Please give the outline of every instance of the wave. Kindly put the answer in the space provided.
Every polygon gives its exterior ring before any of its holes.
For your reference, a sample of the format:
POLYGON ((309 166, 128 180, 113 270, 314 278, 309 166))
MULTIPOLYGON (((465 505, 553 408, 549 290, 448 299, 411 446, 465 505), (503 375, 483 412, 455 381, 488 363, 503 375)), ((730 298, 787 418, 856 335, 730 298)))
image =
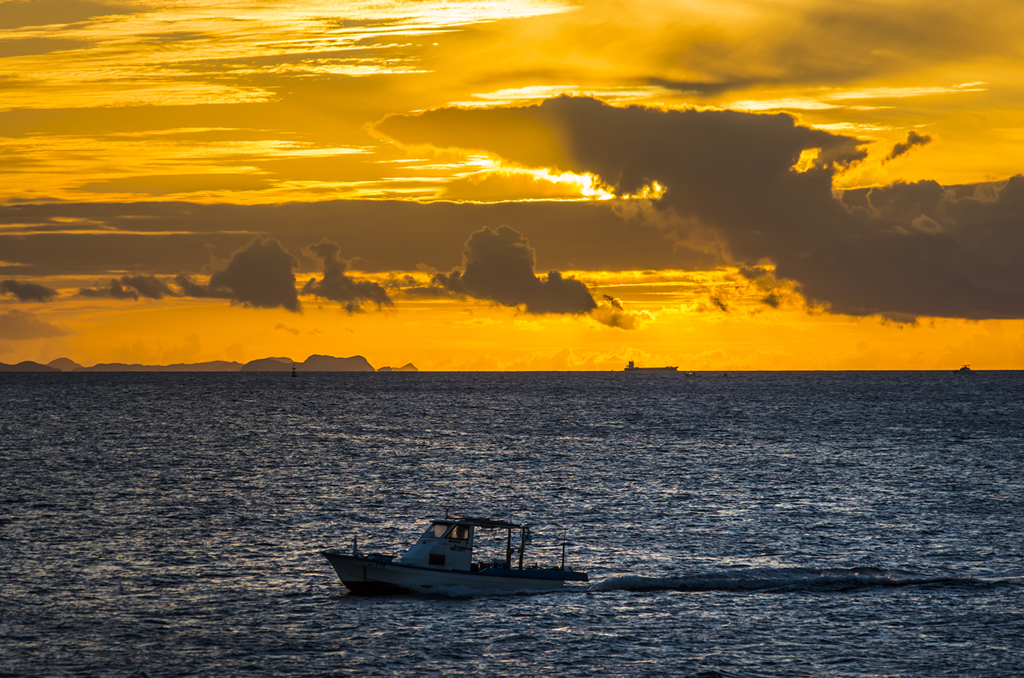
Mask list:
POLYGON ((659 590, 702 591, 754 591, 765 592, 826 591, 830 592, 874 588, 932 585, 947 586, 991 586, 1002 582, 977 579, 973 577, 930 577, 908 572, 875 568, 838 568, 818 569, 798 568, 759 568, 736 572, 719 572, 662 577, 648 577, 631 575, 617 576, 592 584, 590 588, 595 591, 655 591, 659 590))
POLYGON ((621 575, 584 585, 571 584, 562 589, 550 590, 523 589, 519 590, 475 589, 462 586, 437 586, 429 590, 394 595, 410 595, 431 598, 469 598, 485 596, 528 596, 575 592, 652 591, 678 591, 711 592, 715 591, 780 593, 793 592, 841 592, 864 589, 917 586, 960 587, 973 588, 1024 587, 1024 576, 1009 576, 997 579, 981 578, 970 576, 926 576, 910 572, 869 567, 861 568, 831 568, 821 569, 795 567, 791 568, 752 568, 737 572, 715 572, 662 577, 649 577, 634 575, 621 575))
POLYGON ((428 590, 410 591, 409 594, 421 597, 464 598, 487 596, 530 596, 556 593, 568 590, 588 590, 584 587, 575 587, 571 589, 550 589, 546 590, 534 589, 505 590, 501 589, 478 589, 457 585, 455 586, 435 586, 428 590))

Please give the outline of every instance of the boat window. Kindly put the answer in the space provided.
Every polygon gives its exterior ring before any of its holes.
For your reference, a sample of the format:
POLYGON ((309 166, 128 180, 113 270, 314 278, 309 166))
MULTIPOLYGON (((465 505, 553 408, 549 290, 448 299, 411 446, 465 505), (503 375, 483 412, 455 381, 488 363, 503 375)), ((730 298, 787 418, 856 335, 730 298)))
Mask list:
POLYGON ((449 525, 442 523, 434 523, 432 526, 432 534, 435 538, 439 538, 443 537, 449 526, 449 525))
POLYGON ((449 539, 456 540, 469 540, 470 527, 466 525, 455 525, 452 529, 448 536, 449 539))

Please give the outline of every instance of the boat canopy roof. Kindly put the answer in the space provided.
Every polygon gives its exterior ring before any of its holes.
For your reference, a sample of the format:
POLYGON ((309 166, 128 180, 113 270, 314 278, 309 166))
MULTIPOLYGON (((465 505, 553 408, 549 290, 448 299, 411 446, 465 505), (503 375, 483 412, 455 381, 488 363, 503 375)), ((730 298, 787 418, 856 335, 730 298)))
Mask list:
POLYGON ((433 521, 436 523, 458 523, 471 525, 486 529, 493 529, 506 528, 519 529, 524 525, 501 520, 497 520, 489 518, 485 518, 465 516, 454 516, 444 519, 440 519, 433 521))

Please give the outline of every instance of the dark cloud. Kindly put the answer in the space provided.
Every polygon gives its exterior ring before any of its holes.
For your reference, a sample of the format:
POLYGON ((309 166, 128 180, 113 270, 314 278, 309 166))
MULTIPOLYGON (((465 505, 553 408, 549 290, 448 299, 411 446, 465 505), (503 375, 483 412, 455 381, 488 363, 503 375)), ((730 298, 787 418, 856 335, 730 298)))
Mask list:
POLYGON ((156 299, 161 299, 166 295, 173 294, 172 290, 164 283, 152 275, 146 276, 125 276, 121 278, 121 283, 133 288, 138 292, 140 296, 156 299))
POLYGON ((786 10, 748 24, 757 27, 756 34, 745 30, 741 24, 733 24, 728 31, 712 28, 700 21, 668 23, 650 43, 663 45, 658 61, 660 73, 676 72, 682 63, 694 79, 681 81, 650 78, 650 83, 699 96, 758 86, 837 86, 857 84, 945 63, 972 62, 984 55, 1000 55, 1016 49, 1024 17, 1020 3, 1009 0, 983 0, 977 3, 929 2, 879 3, 812 2, 787 5, 786 10))
POLYGON ((38 319, 31 314, 17 310, 12 310, 0 316, 0 339, 15 340, 22 340, 48 338, 67 335, 67 331, 38 319))
POLYGON ((161 299, 166 295, 174 294, 172 290, 164 283, 154 276, 131 276, 125 275, 119 280, 111 280, 109 285, 90 288, 81 288, 78 293, 83 296, 96 298, 103 297, 118 299, 129 299, 138 300, 139 296, 155 299, 161 299))
MULTIPOLYGON (((493 204, 472 204, 347 200, 275 205, 242 205, 159 202, 135 203, 65 203, 0 205, 0 248, 0 277, 71 275, 109 276, 109 271, 144 270, 160 276, 174 276, 185 270, 209 275, 211 260, 226 260, 255 236, 275 237, 288 252, 301 252, 303 247, 322 238, 345 243, 345 257, 358 259, 361 270, 369 272, 414 271, 424 267, 445 272, 459 265, 466 235, 486 224, 504 224, 530 235, 539 270, 625 270, 686 267, 707 268, 722 263, 713 256, 677 245, 664 229, 640 219, 623 217, 618 201, 570 202, 512 202, 493 204)), ((314 260, 308 260, 306 272, 315 273, 314 260)))
POLYGON ((920 135, 912 130, 908 132, 907 141, 895 144, 892 150, 885 160, 887 162, 907 153, 914 147, 926 145, 932 141, 932 137, 928 135, 920 135))
POLYGON ((0 58, 46 54, 58 51, 76 49, 90 46, 88 42, 67 39, 47 38, 24 38, 22 39, 7 39, 0 42, 0 58))
POLYGON ((0 3, 0 29, 9 29, 30 26, 39 26, 74 23, 96 17, 121 14, 130 14, 151 11, 145 8, 122 4, 98 2, 91 0, 20 0, 15 2, 0 3))
POLYGON ((739 268, 739 272, 741 275, 749 280, 757 280, 770 275, 770 271, 762 267, 757 266, 749 267, 744 266, 739 268))
POLYGON ((425 299, 444 299, 462 296, 458 293, 454 292, 446 287, 442 287, 443 281, 435 279, 431 285, 421 285, 415 284, 402 288, 402 295, 406 297, 425 299))
POLYGON ((766 182, 793 183, 789 175, 803 150, 821 149, 811 177, 829 179, 835 165, 845 165, 865 157, 858 140, 800 126, 788 114, 760 115, 730 111, 664 110, 634 106, 618 109, 591 98, 562 96, 533 106, 499 109, 439 109, 413 116, 388 116, 375 126, 378 131, 408 143, 487 150, 528 166, 546 166, 576 172, 593 172, 625 194, 632 194, 653 180, 668 188, 664 203, 700 206, 721 194, 723 186, 748 191, 764 190, 766 182), (710 187, 717 189, 710 197, 703 197, 710 187))
POLYGON ((778 308, 780 305, 780 300, 778 296, 773 292, 767 295, 761 299, 761 302, 773 308, 778 308))
POLYGON ((387 291, 380 285, 374 282, 354 279, 346 275, 346 263, 340 259, 340 246, 330 240, 322 239, 318 244, 309 246, 310 250, 323 261, 323 278, 319 281, 311 278, 304 286, 301 292, 341 303, 348 312, 360 311, 360 302, 371 302, 380 307, 393 305, 387 291))
POLYGON ((419 286, 419 282, 411 275, 407 274, 403 275, 393 273, 382 283, 382 287, 386 290, 395 290, 400 291, 409 288, 414 288, 419 286))
POLYGON ((672 80, 655 77, 647 78, 648 84, 688 94, 696 94, 702 96, 715 96, 729 92, 765 84, 774 84, 773 81, 767 81, 762 79, 746 78, 713 82, 701 81, 686 81, 672 80))
POLYGON ((228 290, 215 290, 207 286, 195 282, 192 277, 186 274, 179 274, 175 279, 175 283, 181 290, 183 296, 198 298, 231 298, 231 292, 228 290))
POLYGON ((592 99, 561 97, 533 106, 496 110, 439 109, 416 116, 388 116, 377 127, 405 142, 490 150, 518 162, 596 174, 626 194, 653 180, 667 189, 655 205, 660 211, 713 229, 726 246, 728 262, 750 269, 765 259, 775 264, 774 278, 792 281, 809 302, 839 313, 897 317, 1024 318, 1024 177, 1015 177, 1000 185, 944 188, 933 182, 898 184, 857 193, 847 204, 832 193, 833 178, 837 170, 865 158, 858 140, 798 126, 789 115, 762 115, 723 111, 668 111, 642 107, 615 108, 592 99), (793 169, 803 150, 821 149, 812 167, 802 173, 793 169), (531 128, 544 143, 504 139, 506 130, 522 138, 531 128))
POLYGON ((293 271, 299 264, 298 260, 282 248, 281 244, 274 238, 254 238, 244 248, 237 251, 224 269, 212 274, 208 286, 198 286, 186 277, 179 278, 179 284, 186 282, 190 291, 199 293, 192 296, 221 297, 229 298, 234 302, 258 308, 272 308, 281 307, 294 312, 301 312, 301 307, 295 286, 296 282, 293 271))
POLYGON ((14 280, 5 280, 0 283, 0 292, 12 294, 20 301, 25 302, 30 301, 47 302, 59 295, 56 290, 34 283, 24 283, 14 280))
POLYGON ((495 230, 486 227, 473 233, 465 244, 462 269, 435 276, 434 284, 455 293, 492 301, 507 306, 524 306, 528 314, 557 313, 577 314, 590 312, 597 306, 583 283, 571 278, 563 278, 559 271, 550 271, 545 278, 536 277, 534 270, 536 255, 524 235, 507 226, 502 226, 495 230))
POLYGON ((119 281, 112 279, 107 286, 98 285, 92 288, 80 288, 78 293, 82 296, 94 298, 105 298, 138 300, 139 294, 134 290, 130 288, 125 288, 119 281))
POLYGON ((139 175, 85 183, 75 187, 81 191, 91 193, 133 193, 160 196, 173 193, 201 191, 206 190, 227 190, 238 191, 267 189, 273 185, 270 181, 248 174, 227 174, 219 175, 199 174, 189 175, 139 175))
POLYGON ((946 190, 935 181, 921 181, 913 183, 897 183, 887 186, 871 188, 865 195, 864 207, 873 215, 897 227, 902 224, 912 224, 913 220, 923 215, 936 214, 946 195, 946 190))

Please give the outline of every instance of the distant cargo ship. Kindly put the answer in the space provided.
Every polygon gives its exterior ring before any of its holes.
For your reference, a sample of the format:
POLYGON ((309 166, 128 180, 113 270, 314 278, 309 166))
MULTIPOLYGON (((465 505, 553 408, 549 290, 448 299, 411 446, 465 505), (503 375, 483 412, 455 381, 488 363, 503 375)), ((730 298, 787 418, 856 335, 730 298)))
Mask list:
POLYGON ((627 366, 624 371, 678 371, 678 366, 652 367, 637 367, 634 365, 634 361, 629 361, 627 366))

